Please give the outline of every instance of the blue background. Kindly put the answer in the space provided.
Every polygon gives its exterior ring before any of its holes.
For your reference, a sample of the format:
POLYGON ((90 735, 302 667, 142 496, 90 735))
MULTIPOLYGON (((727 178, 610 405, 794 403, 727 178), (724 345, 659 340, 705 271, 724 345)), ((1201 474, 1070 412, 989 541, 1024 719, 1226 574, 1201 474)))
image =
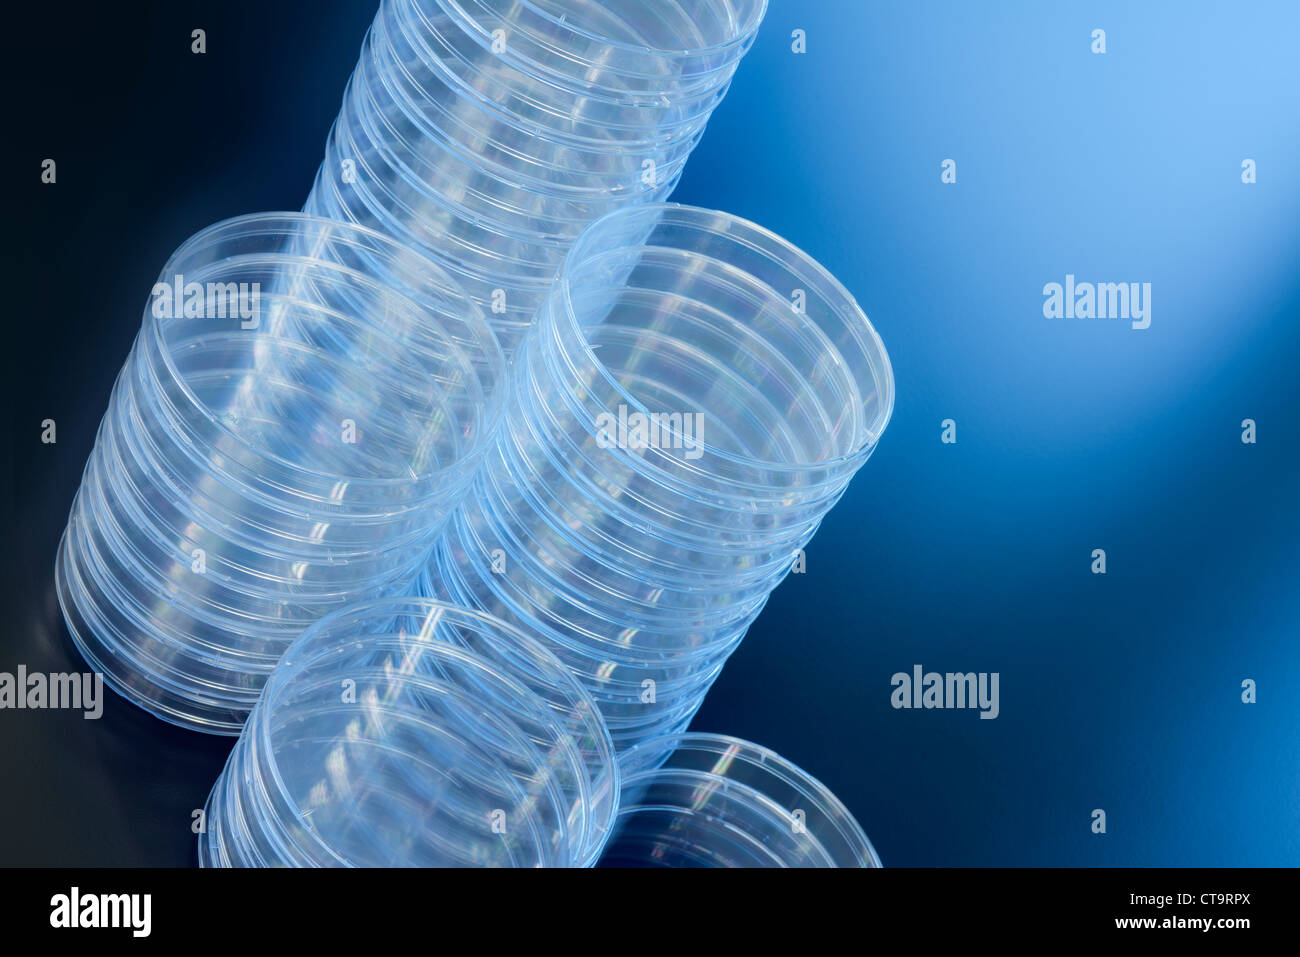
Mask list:
MULTIPOLYGON (((806 574, 787 579, 723 674, 694 724, 768 744, 824 780, 860 819, 887 865, 1292 865, 1300 863, 1300 753, 1297 555, 1300 319, 1300 4, 876 2, 777 0, 673 198, 742 214, 785 236, 824 262, 857 296, 891 351, 899 400, 882 443, 808 549, 806 574), (1152 283, 1152 325, 1142 332, 1121 321, 1044 319, 1042 286, 1070 273, 1082 280, 1152 283), (1002 714, 891 709, 890 676, 920 663, 926 670, 999 672, 1002 714), (1258 445, 1241 443, 1242 419, 1258 421, 1258 445), (1093 548, 1107 550, 1108 574, 1091 574, 1093 548), (1092 29, 1106 29, 1107 53, 1090 53, 1092 29), (1091 833, 1093 808, 1107 811, 1107 834, 1091 833), (945 418, 957 421, 957 444, 939 442, 945 418), (1256 160, 1258 183, 1242 184, 1241 161, 1256 160), (1258 682, 1258 704, 1240 700, 1245 678, 1258 682), (957 183, 939 181, 946 158, 957 161, 957 183), (791 52, 793 29, 806 30, 807 53, 791 52)), ((110 388, 160 264, 186 236, 221 217, 302 204, 374 2, 164 3, 66 16, 37 9, 18 31, 42 69, 20 106, 17 158, 29 188, 15 199, 17 314, 9 371, 10 447, 17 450, 4 487, 15 565, 4 584, 12 616, 0 669, 75 670, 49 583, 54 548, 110 388), (60 158, 57 188, 35 183, 43 156, 60 158), (57 418, 59 444, 39 446, 37 422, 57 418), (189 54, 189 30, 207 27, 209 53, 189 54)), ((15 711, 2 718, 0 863, 190 863, 189 809, 200 807, 231 743, 170 729, 110 696, 104 720, 15 711)))
POLYGON ((1294 4, 775 3, 674 199, 732 210, 766 225, 820 258, 857 296, 889 348, 897 381, 897 411, 878 449, 809 548, 807 575, 786 579, 728 667, 695 724, 765 742, 823 778, 863 822, 886 864, 1264 865, 1300 863, 1300 748, 1297 572, 1300 254, 1300 7, 1294 4), (892 709, 889 676, 919 663, 932 670, 1000 672, 1002 715, 892 709), (1069 273, 1082 280, 1151 282, 1152 326, 1141 332, 1120 321, 1044 319, 1042 286, 1069 273), (1241 443, 1242 419, 1258 421, 1258 445, 1241 443), (1107 575, 1091 574, 1093 548, 1107 550, 1107 575), (1258 704, 1242 704, 1242 679, 1258 682, 1258 704), (957 421, 957 444, 939 442, 944 418, 957 421), (1258 183, 1241 183, 1244 157, 1257 160, 1258 183), (1106 29, 1107 53, 1091 54, 1092 29, 1106 29), (1107 834, 1091 833, 1092 809, 1107 811, 1107 834), (957 183, 940 183, 943 159, 957 161, 957 183), (807 31, 807 54, 790 52, 794 28, 807 31))

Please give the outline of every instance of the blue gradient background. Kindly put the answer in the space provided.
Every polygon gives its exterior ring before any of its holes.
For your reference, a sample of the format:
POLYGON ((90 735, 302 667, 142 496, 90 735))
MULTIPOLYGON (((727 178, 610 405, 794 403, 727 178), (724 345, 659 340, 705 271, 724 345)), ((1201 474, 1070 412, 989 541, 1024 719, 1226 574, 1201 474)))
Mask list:
MULTIPOLYGON (((785 581, 723 674, 694 724, 772 746, 828 783, 862 822, 887 865, 1300 865, 1300 591, 1296 586, 1300 323, 1300 4, 776 1, 673 198, 742 214, 789 238, 825 263, 858 297, 888 345, 897 379, 898 406, 880 447, 808 549, 806 574, 785 581), (889 677, 920 662, 927 670, 1000 672, 1001 717, 982 722, 973 711, 894 711, 889 677), (1151 282, 1153 324, 1042 318, 1042 286, 1069 273, 1082 280, 1151 282), (1090 574, 1092 548, 1107 549, 1108 575, 1090 574), (1258 420, 1258 445, 1240 442, 1240 421, 1258 420), (940 444, 942 419, 957 420, 958 444, 940 444), (1108 53, 1090 54, 1092 29, 1106 29, 1108 53), (1257 160, 1257 184, 1241 184, 1242 158, 1257 160), (1242 679, 1258 682, 1258 704, 1240 702, 1242 679), (1108 833, 1090 833, 1092 809, 1106 809, 1108 833), (957 184, 939 182, 944 158, 957 160, 957 184), (790 52, 793 29, 807 31, 807 54, 790 52)), ((0 663, 53 671, 77 668, 48 582, 55 544, 116 373, 160 264, 190 233, 229 215, 302 204, 375 2, 170 2, 81 12, 74 28, 34 10, 29 36, 43 86, 24 102, 22 238, 9 263, 40 299, 14 308, 43 322, 16 324, 11 356, 52 356, 48 372, 14 360, 12 410, 14 553, 24 557, 5 584, 22 636, 0 663), (35 183, 41 156, 60 157, 57 189, 35 183), (58 419, 59 445, 35 447, 36 421, 58 419), (189 31, 207 26, 209 53, 190 56, 189 31)), ((3 761, 22 783, 6 791, 0 862, 192 863, 189 809, 199 807, 231 744, 170 729, 113 698, 101 722, 10 715, 3 761)))
POLYGON ((1289 865, 1300 863, 1298 484, 1300 261, 1300 7, 1294 4, 774 3, 759 38, 673 198, 730 210, 769 226, 821 259, 857 296, 888 346, 897 378, 897 410, 879 448, 809 547, 807 575, 787 578, 724 673, 694 725, 766 742, 824 779, 864 824, 886 864, 1289 865), (1002 715, 891 709, 889 676, 919 663, 934 671, 999 671, 1002 715), (1044 320, 1042 286, 1070 272, 1082 280, 1151 282, 1153 324, 1143 332, 1117 320, 1044 320), (1258 420, 1258 445, 1241 443, 1242 419, 1258 420), (942 419, 957 420, 958 444, 940 444, 942 419), (1108 574, 1091 574, 1091 549, 1107 550, 1108 574), (1242 679, 1258 682, 1258 704, 1241 703, 1242 679), (1090 53, 1092 29, 1106 29, 1107 54, 1090 53), (1240 162, 1256 159, 1258 183, 1242 184, 1240 162), (792 29, 807 31, 807 54, 790 52, 792 29), (1107 834, 1090 832, 1092 809, 1107 811, 1107 834), (939 182, 944 158, 957 160, 957 183, 939 182))

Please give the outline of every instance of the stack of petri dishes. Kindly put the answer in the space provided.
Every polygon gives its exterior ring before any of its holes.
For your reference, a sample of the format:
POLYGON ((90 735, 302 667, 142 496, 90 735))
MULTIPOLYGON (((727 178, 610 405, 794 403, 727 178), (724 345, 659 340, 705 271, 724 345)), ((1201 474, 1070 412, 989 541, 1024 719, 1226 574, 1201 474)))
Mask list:
POLYGON ((265 689, 208 800, 198 854, 202 866, 589 866, 595 862, 611 829, 618 802, 617 769, 609 736, 592 699, 566 668, 534 640, 505 623, 475 611, 417 598, 388 598, 358 603, 319 620, 290 647, 265 689))
POLYGON ((74 643, 111 687, 158 717, 195 730, 241 735, 208 800, 198 856, 204 866, 588 866, 605 864, 878 866, 863 832, 825 787, 767 750, 733 739, 683 733, 725 662, 877 442, 893 410, 893 377, 884 347, 851 295, 809 256, 759 226, 720 212, 665 203, 764 16, 767 0, 382 0, 303 213, 262 213, 215 224, 185 242, 165 265, 99 431, 58 552, 56 591, 74 643))
POLYGON ((197 730, 237 734, 281 654, 307 624, 358 599, 409 590, 450 511, 467 489, 503 410, 506 360, 478 308, 446 273, 416 253, 371 230, 292 212, 244 216, 208 227, 183 244, 164 267, 134 345, 116 383, 61 542, 56 569, 57 594, 72 637, 89 663, 114 689, 159 717, 197 730))
POLYGON ((598 702, 620 752, 650 738, 683 731, 747 628, 876 445, 893 409, 893 378, 885 348, 852 296, 822 267, 777 235, 729 214, 673 204, 653 204, 613 212, 589 228, 571 250, 514 363, 503 425, 469 493, 451 518, 421 582, 421 593, 483 610, 539 636, 578 675, 598 702))
POLYGON ((305 212, 368 225, 422 251, 454 273, 494 326, 508 356, 528 328, 567 249, 587 225, 612 210, 666 199, 758 29, 768 0, 383 0, 347 89, 305 212))
POLYGON ((770 750, 732 736, 690 733, 648 741, 626 753, 621 758, 623 798, 612 837, 599 863, 604 867, 881 867, 881 862, 862 828, 838 799, 819 781, 770 750))

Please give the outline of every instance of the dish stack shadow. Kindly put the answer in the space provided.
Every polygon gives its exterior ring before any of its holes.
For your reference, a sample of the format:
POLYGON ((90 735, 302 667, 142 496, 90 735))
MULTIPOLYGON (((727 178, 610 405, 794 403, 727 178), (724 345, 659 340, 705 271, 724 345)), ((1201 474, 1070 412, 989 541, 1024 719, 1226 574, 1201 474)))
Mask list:
POLYGON ((119 693, 165 720, 203 731, 237 734, 277 660, 307 624, 350 602, 409 589, 452 507, 465 492, 501 413, 506 361, 477 307, 438 266, 386 237, 357 226, 285 212, 240 217, 202 230, 173 253, 153 291, 140 332, 115 385, 61 543, 56 568, 57 595, 73 639, 91 666, 119 693))
POLYGON ((350 80, 305 212, 369 226, 419 250, 447 267, 488 316, 509 356, 528 327, 567 250, 586 226, 611 210, 666 199, 757 31, 768 0, 431 0, 383 0, 350 80))
POLYGON ((593 693, 619 750, 685 729, 724 663, 854 475, 872 453, 893 409, 893 378, 885 348, 852 296, 819 264, 769 231, 728 214, 670 203, 613 212, 588 229, 574 245, 515 360, 503 423, 470 492, 455 511, 421 581, 422 594, 482 609, 541 638, 593 693))

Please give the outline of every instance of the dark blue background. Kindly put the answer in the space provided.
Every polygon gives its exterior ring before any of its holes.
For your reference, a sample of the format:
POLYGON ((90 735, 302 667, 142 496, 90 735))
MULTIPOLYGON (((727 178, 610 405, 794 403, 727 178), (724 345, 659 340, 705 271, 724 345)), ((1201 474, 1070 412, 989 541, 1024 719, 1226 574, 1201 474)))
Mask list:
MULTIPOLYGON (((809 547, 807 573, 784 582, 722 676, 694 725, 766 743, 827 782, 861 821, 887 864, 1286 865, 1300 864, 1300 753, 1297 555, 1300 319, 1300 7, 1295 4, 776 1, 674 198, 742 214, 782 234, 824 262, 858 297, 889 347, 897 380, 898 406, 880 447, 809 547), (892 710, 890 676, 920 663, 929 671, 999 671, 1002 713, 892 710), (1078 279, 1152 283, 1152 327, 1142 332, 1120 321, 1043 319, 1043 284, 1078 279), (1242 419, 1258 421, 1258 445, 1240 442, 1242 419), (1092 549, 1107 550, 1108 574, 1091 574, 1092 549), (1106 29, 1107 53, 1090 53, 1092 29, 1106 29), (1241 160, 1257 161, 1258 183, 1241 183, 1241 160), (1107 834, 1090 832, 1092 809, 1107 811, 1107 834), (1241 703, 1244 678, 1258 682, 1258 704, 1241 703), (939 442, 945 418, 957 421, 957 444, 939 442), (940 183, 945 158, 957 161, 957 184, 940 183), (807 53, 790 52, 793 29, 807 31, 807 53)), ((9 449, 4 491, 10 523, 9 631, 0 647, 0 669, 75 670, 49 584, 54 548, 108 394, 159 266, 187 235, 228 215, 301 205, 374 3, 259 3, 177 3, 25 13, 18 119, 10 243, 9 449), (39 161, 58 157, 59 184, 39 185, 39 161), (40 419, 58 419, 58 445, 39 444, 40 419), (189 31, 208 29, 208 54, 190 55, 189 31)), ((231 743, 167 728, 114 697, 99 723, 68 714, 0 713, 0 863, 187 863, 194 859, 189 825, 231 743)))

